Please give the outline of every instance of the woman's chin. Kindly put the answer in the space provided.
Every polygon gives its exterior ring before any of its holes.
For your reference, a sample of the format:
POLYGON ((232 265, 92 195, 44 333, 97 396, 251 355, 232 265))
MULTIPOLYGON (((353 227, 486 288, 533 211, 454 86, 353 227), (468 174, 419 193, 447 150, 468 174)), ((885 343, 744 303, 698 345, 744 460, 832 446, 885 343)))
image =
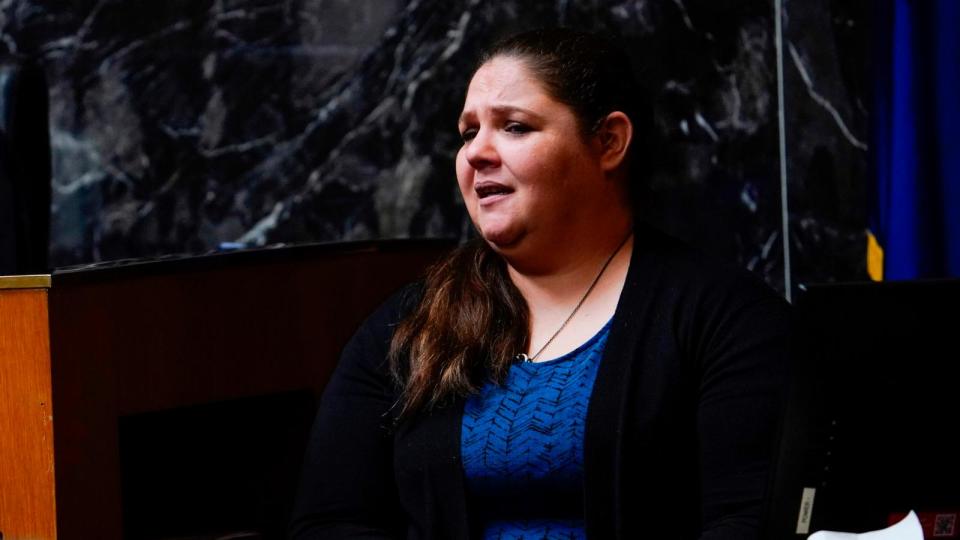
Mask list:
POLYGON ((480 229, 481 235, 491 247, 499 251, 506 250, 516 245, 522 237, 521 231, 516 227, 484 227, 480 229))

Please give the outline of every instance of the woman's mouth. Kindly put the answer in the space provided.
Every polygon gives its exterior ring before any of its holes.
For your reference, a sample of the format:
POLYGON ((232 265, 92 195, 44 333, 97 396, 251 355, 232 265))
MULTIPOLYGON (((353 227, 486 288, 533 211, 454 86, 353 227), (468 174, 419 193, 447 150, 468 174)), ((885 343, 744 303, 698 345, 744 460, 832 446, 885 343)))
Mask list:
POLYGON ((475 191, 481 204, 485 206, 493 203, 504 198, 513 192, 513 189, 505 185, 495 182, 486 181, 475 184, 475 191))

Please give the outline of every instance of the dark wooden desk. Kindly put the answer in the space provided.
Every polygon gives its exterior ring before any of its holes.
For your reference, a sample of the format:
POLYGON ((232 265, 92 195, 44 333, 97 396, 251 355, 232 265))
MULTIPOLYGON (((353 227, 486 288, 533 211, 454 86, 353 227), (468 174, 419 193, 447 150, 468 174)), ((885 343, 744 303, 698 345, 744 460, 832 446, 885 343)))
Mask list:
POLYGON ((35 282, 31 288, 0 291, 0 466, 0 529, 6 538, 114 539, 123 536, 120 453, 118 442, 118 419, 144 413, 306 389, 318 395, 328 378, 343 345, 360 322, 382 300, 401 285, 420 276, 426 266, 454 245, 448 241, 390 241, 347 244, 303 246, 74 269, 54 273, 49 289, 35 282))

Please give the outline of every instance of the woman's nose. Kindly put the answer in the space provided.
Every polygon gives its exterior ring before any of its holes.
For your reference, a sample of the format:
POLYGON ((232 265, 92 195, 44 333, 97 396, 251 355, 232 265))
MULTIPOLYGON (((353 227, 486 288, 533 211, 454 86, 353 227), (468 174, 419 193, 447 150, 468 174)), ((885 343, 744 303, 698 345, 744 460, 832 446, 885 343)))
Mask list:
POLYGON ((481 170, 498 166, 500 161, 491 130, 487 129, 480 129, 468 144, 465 155, 470 166, 476 170, 481 170))

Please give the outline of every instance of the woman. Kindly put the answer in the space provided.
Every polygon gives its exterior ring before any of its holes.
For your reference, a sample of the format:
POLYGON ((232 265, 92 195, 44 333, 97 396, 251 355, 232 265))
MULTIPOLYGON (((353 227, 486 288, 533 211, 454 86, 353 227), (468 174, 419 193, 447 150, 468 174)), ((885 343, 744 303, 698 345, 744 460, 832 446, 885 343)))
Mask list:
POLYGON ((636 223, 631 197, 649 157, 650 113, 637 105, 637 87, 627 70, 627 58, 599 37, 561 29, 528 32, 503 41, 486 54, 470 83, 458 125, 464 141, 457 157, 457 178, 466 207, 480 237, 432 269, 426 281, 395 296, 365 322, 346 348, 323 398, 309 449, 292 529, 295 538, 757 538, 783 383, 788 315, 786 303, 747 273, 710 263, 703 255, 636 223))

